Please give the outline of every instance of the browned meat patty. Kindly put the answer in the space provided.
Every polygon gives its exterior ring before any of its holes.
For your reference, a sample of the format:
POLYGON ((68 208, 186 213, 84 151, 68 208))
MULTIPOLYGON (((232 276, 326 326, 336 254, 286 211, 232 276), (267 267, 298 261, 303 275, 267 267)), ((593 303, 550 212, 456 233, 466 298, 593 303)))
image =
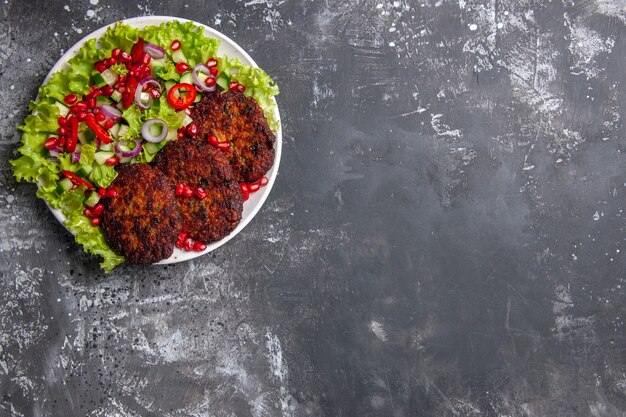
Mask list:
POLYGON ((137 264, 151 264, 171 256, 178 235, 182 227, 182 218, 176 202, 174 185, 161 171, 147 164, 125 165, 118 167, 118 175, 109 188, 117 190, 119 195, 115 198, 107 198, 103 200, 104 210, 101 216, 101 226, 106 240, 113 251, 123 256, 128 263, 137 264))
POLYGON ((242 93, 230 90, 223 93, 217 92, 206 94, 193 110, 191 116, 199 128, 197 138, 205 142, 210 135, 214 135, 221 141, 227 141, 231 143, 230 149, 224 152, 235 172, 237 180, 241 182, 253 182, 258 180, 272 167, 275 156, 274 144, 276 138, 267 124, 263 111, 254 99, 247 97, 242 93))
POLYGON ((200 187, 207 193, 205 198, 178 196, 176 198, 183 218, 183 230, 190 238, 206 243, 219 240, 232 231, 241 220, 243 207, 243 199, 240 187, 226 156, 223 152, 216 149, 210 144, 194 140, 184 139, 168 143, 157 155, 153 163, 171 179, 175 185, 182 184, 189 186, 195 190, 200 187))

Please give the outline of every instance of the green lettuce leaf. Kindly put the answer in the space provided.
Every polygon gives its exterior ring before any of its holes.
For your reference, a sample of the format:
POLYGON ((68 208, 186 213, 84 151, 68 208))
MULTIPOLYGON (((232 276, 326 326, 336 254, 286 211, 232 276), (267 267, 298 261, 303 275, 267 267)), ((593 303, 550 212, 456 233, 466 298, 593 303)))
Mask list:
POLYGON ((98 186, 103 188, 107 188, 113 181, 117 177, 117 173, 113 166, 94 164, 94 167, 90 173, 89 178, 92 182, 98 186))
POLYGON ((187 59, 187 63, 192 67, 199 63, 204 63, 210 58, 215 56, 220 42, 216 39, 204 37, 203 28, 195 25, 191 22, 184 23, 177 21, 171 21, 157 26, 146 27, 142 33, 143 40, 162 46, 170 56, 172 51, 169 47, 174 40, 179 40, 181 43, 181 48, 183 53, 187 59))

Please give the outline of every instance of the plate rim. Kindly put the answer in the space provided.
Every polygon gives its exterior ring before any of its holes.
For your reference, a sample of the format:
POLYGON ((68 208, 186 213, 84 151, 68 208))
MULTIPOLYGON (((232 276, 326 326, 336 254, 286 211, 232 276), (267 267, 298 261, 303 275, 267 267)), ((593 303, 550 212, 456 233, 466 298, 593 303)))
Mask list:
MULTIPOLYGON (((73 44, 54 64, 44 79, 41 85, 45 85, 55 73, 65 68, 68 62, 88 40, 100 38, 108 28, 120 23, 124 23, 137 28, 138 21, 144 23, 139 28, 154 25, 158 25, 171 21, 190 22, 204 29, 205 36, 212 36, 221 39, 245 58, 251 67, 260 68, 243 48, 229 37, 221 32, 207 25, 193 20, 180 17, 159 15, 150 15, 148 16, 140 16, 119 20, 98 28, 92 31, 73 44)), ((252 220, 264 205, 273 187, 277 176, 282 154, 282 124, 278 105, 276 105, 275 116, 278 122, 279 126, 275 133, 276 138, 274 163, 269 171, 268 184, 255 194, 258 199, 246 218, 242 218, 238 225, 229 234, 218 241, 209 243, 204 251, 198 252, 186 252, 176 248, 171 256, 151 265, 166 265, 189 261, 218 249, 239 234, 252 220)), ((46 199, 43 200, 59 223, 75 237, 75 233, 68 229, 64 223, 66 219, 61 210, 51 207, 46 199)), ((276 97, 271 98, 277 104, 276 97)), ((40 99, 38 92, 36 100, 40 99)))

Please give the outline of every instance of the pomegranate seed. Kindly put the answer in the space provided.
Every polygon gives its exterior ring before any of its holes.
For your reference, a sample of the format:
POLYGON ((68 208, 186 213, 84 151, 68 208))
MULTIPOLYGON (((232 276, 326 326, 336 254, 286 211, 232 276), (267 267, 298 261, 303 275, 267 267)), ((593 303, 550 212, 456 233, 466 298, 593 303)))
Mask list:
POLYGON ((171 43, 170 48, 171 50, 175 51, 181 48, 181 44, 179 40, 175 40, 171 43))
POLYGON ((179 240, 183 241, 187 238, 187 234, 186 232, 182 232, 178 234, 177 240, 179 240))
POLYGON ((250 193, 255 192, 259 190, 260 188, 260 184, 256 183, 250 183, 252 184, 248 184, 248 189, 250 193))
POLYGON ((70 112, 74 113, 78 113, 78 112, 87 110, 88 108, 87 103, 86 103, 83 101, 79 101, 71 107, 70 108, 70 112))
POLYGON ((106 116, 101 112, 97 112, 97 114, 94 110, 95 117, 96 115, 96 120, 99 122, 104 122, 106 120, 106 116))
POLYGON ((181 129, 178 129, 177 134, 177 138, 180 140, 185 138, 186 134, 185 130, 181 129))
POLYGON ((64 125, 68 122, 67 121, 64 117, 60 117, 56 119, 58 120, 57 121, 59 125, 60 126, 66 126, 64 125))
POLYGON ((228 142, 219 142, 217 146, 218 149, 221 150, 226 150, 230 149, 230 143, 228 142))
POLYGON ((90 208, 85 208, 83 212, 83 216, 84 214, 85 216, 90 218, 93 217, 93 213, 90 208))
POLYGON ((43 145, 44 147, 45 148, 49 150, 55 148, 57 145, 57 138, 53 137, 50 137, 45 141, 43 145))
POLYGON ((207 194, 206 193, 202 188, 198 187, 194 192, 194 194, 197 198, 202 199, 206 198, 207 194))
POLYGON ((193 245, 193 249, 194 251, 198 251, 200 252, 205 250, 207 246, 205 243, 198 241, 196 241, 193 245))
POLYGON ((105 161, 105 164, 109 166, 113 166, 119 163, 120 161, 119 157, 115 156, 110 158, 105 161))
POLYGON ((97 107, 92 111, 93 114, 97 116, 97 115, 102 113, 101 109, 97 107))
POLYGON ((248 184, 244 182, 241 182, 240 184, 240 188, 242 192, 246 192, 250 191, 248 189, 248 184))
POLYGON ((192 197, 194 193, 193 189, 189 186, 184 186, 182 195, 186 198, 188 198, 192 197))
POLYGON ((265 186, 269 183, 269 179, 265 176, 264 176, 258 181, 261 186, 265 186))
POLYGON ((249 192, 247 191, 242 191, 242 196, 244 201, 248 200, 249 198, 249 192))
POLYGON ((94 108, 96 107, 96 99, 94 97, 90 97, 87 101, 87 103, 88 107, 93 109, 94 108))
POLYGON ((76 115, 76 117, 79 121, 83 121, 86 117, 88 112, 82 111, 76 115))
POLYGON ((57 130, 57 131, 59 134, 59 135, 63 136, 67 134, 68 130, 64 127, 59 127, 57 130))
POLYGON ((92 226, 96 227, 99 226, 100 222, 100 218, 96 217, 95 217, 91 219, 91 222, 92 226))
POLYGON ((117 59, 115 57, 111 57, 106 60, 106 65, 110 67, 111 66, 115 65, 117 63, 117 59))
POLYGON ((216 136, 214 135, 210 135, 208 138, 208 142, 217 147, 217 146, 219 142, 216 136))
POLYGON ((106 64, 102 62, 99 62, 95 64, 95 68, 97 71, 101 73, 105 71, 107 68, 106 64))
POLYGON ((207 59, 206 66, 210 68, 215 67, 218 65, 218 60, 214 58, 207 59))
POLYGON ((107 85, 103 87, 102 86, 101 91, 102 95, 106 97, 110 97, 114 91, 113 87, 107 85))
POLYGON ((189 70, 189 66, 188 64, 183 62, 180 62, 176 64, 176 71, 180 74, 182 74, 188 70, 189 70))
POLYGON ((112 128, 115 123, 114 121, 110 119, 106 119, 104 123, 103 122, 103 127, 107 129, 108 129, 112 128))
POLYGON ((210 74, 215 76, 216 75, 218 74, 218 69, 215 67, 213 67, 209 69, 210 74))
POLYGON ((190 123, 187 127, 187 134, 188 134, 193 137, 197 135, 198 133, 198 128, 196 124, 194 123, 190 123))
POLYGON ((175 244, 177 248, 182 249, 184 248, 184 241, 182 240, 176 240, 176 243, 175 244))
POLYGON ((106 190, 106 196, 109 198, 117 198, 119 195, 118 191, 110 188, 106 190))
POLYGON ((94 97, 99 94, 96 94, 96 91, 99 91, 99 88, 93 85, 91 86, 90 87, 90 92, 88 93, 89 95, 94 97))
POLYGON ((154 88, 149 91, 150 96, 154 99, 159 99, 161 96, 161 94, 159 90, 154 88))
POLYGON ((77 95, 75 94, 69 94, 64 97, 64 102, 69 105, 72 105, 76 103, 78 99, 77 95))
POLYGON ((236 91, 243 93, 245 90, 245 86, 241 85, 242 84, 237 84, 236 88, 235 86, 236 91))
POLYGON ((102 213, 104 209, 104 205, 100 203, 101 204, 97 204, 92 210, 93 215, 97 217, 99 217, 102 213))
POLYGON ((107 195, 107 189, 103 188, 99 188, 98 190, 98 194, 102 197, 106 197, 107 195))
POLYGON ((216 79, 212 77, 208 77, 205 82, 206 85, 210 87, 214 86, 216 83, 216 79))
POLYGON ((238 84, 237 82, 230 82, 229 87, 229 89, 235 89, 238 84))
POLYGON ((112 52, 112 57, 116 58, 116 59, 120 57, 123 51, 123 50, 119 48, 115 48, 112 52))
POLYGON ((62 148, 63 147, 65 146, 66 142, 66 138, 64 137, 60 137, 57 142, 57 146, 62 148))
POLYGON ((124 51, 123 50, 118 59, 119 62, 124 63, 130 63, 132 59, 132 57, 126 52, 124 51))
POLYGON ((194 242, 191 238, 187 238, 184 242, 184 247, 185 251, 191 251, 193 250, 194 242))
POLYGON ((142 55, 141 62, 143 65, 148 65, 151 61, 151 56, 147 53, 145 53, 142 55))
POLYGON ((179 183, 176 188, 175 191, 175 195, 179 196, 183 194, 184 189, 184 185, 185 184, 179 183))

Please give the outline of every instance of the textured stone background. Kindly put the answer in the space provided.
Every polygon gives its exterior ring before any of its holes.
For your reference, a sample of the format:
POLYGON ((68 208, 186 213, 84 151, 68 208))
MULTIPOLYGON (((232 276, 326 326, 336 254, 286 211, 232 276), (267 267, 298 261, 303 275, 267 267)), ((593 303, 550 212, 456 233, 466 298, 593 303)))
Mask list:
POLYGON ((626 416, 625 206, 626 6, 623 0, 429 0, 420 2, 369 0, 206 2, 202 1, 2 0, 0 42, 0 415, 29 416, 607 416, 626 416), (122 267, 106 277, 34 195, 33 185, 15 183, 6 161, 14 157, 19 137, 17 129, 48 70, 67 48, 94 29, 123 18, 150 14, 182 16, 216 27, 244 47, 281 85, 279 103, 284 123, 284 152, 278 180, 264 208, 243 232, 215 253, 171 267, 122 267))

